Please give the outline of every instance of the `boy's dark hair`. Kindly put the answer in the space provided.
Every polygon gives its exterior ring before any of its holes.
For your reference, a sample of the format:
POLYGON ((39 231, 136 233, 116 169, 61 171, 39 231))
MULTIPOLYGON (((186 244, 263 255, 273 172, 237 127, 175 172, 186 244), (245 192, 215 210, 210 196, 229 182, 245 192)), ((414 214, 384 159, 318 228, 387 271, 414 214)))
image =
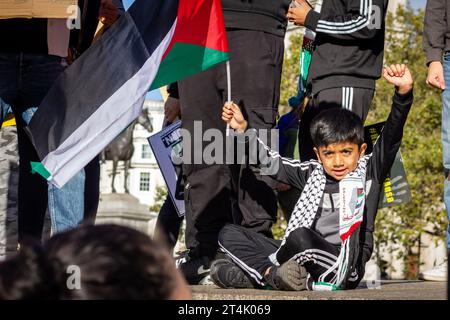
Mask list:
POLYGON ((126 227, 113 225, 101 225, 97 226, 86 226, 55 235, 43 247, 39 245, 24 245, 16 256, 0 264, 0 299, 150 299, 154 300, 169 299, 176 288, 175 274, 176 270, 175 264, 168 251, 141 232, 126 227), (73 273, 69 272, 71 265, 79 269, 80 288, 69 288, 68 284, 73 273))
POLYGON ((361 119, 354 113, 346 109, 340 108, 331 108, 323 111, 312 120, 310 128, 311 136, 314 145, 317 149, 322 146, 327 146, 336 143, 349 142, 354 143, 360 146, 364 143, 364 128, 361 119))

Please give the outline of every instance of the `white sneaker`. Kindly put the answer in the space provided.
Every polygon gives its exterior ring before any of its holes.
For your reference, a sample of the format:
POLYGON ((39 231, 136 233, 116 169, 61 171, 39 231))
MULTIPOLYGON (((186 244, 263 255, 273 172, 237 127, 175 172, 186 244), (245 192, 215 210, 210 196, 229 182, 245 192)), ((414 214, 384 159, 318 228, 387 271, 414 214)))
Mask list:
POLYGON ((442 282, 447 281, 448 272, 447 271, 447 262, 443 262, 443 263, 431 269, 427 270, 424 271, 419 274, 419 279, 424 280, 433 281, 437 281, 442 282))

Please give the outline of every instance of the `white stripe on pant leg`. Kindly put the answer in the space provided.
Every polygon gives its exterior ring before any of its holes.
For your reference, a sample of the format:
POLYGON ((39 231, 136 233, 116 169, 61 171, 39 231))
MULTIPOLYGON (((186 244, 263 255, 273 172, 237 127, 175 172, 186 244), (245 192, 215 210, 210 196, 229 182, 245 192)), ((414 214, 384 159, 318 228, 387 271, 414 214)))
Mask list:
POLYGON ((338 258, 324 251, 316 249, 308 249, 297 254, 294 256, 300 256, 302 255, 310 257, 315 259, 319 259, 324 262, 328 264, 330 268, 334 264, 337 259, 338 258), (325 255, 321 253, 324 252, 328 254, 329 255, 325 255))
POLYGON ((295 260, 301 265, 302 265, 307 262, 313 260, 312 254, 308 253, 303 251, 303 252, 298 253, 294 255, 291 259, 291 260, 295 260))
MULTIPOLYGON (((319 265, 325 269, 329 269, 331 267, 326 264, 318 260, 317 261, 316 259, 315 264, 319 265)), ((334 268, 331 272, 332 274, 336 274, 337 271, 334 268)))
POLYGON ((349 101, 349 89, 350 88, 346 87, 345 103, 345 108, 348 109, 349 101))
POLYGON ((350 87, 348 87, 348 96, 347 109, 350 110, 351 110, 351 100, 352 88, 350 87))
POLYGON ((345 108, 348 109, 349 109, 349 102, 350 92, 350 88, 348 87, 346 87, 346 104, 345 108))
POLYGON ((328 269, 336 262, 331 260, 320 254, 316 253, 315 253, 310 249, 309 249, 296 254, 290 259, 295 260, 296 260, 301 264, 306 263, 304 262, 312 261, 317 264, 319 264, 323 266, 328 269))
POLYGON ((266 284, 263 281, 263 276, 256 270, 252 268, 247 265, 242 261, 235 256, 229 251, 219 242, 218 243, 219 245, 226 254, 239 266, 245 271, 259 284, 263 286, 266 284))
POLYGON ((324 251, 319 250, 311 249, 311 252, 320 259, 325 262, 329 264, 330 266, 330 267, 336 262, 337 258, 336 256, 329 257, 323 254, 324 251))
POLYGON ((325 256, 327 256, 335 261, 333 263, 334 265, 334 263, 337 259, 338 257, 335 255, 331 253, 324 250, 318 249, 309 249, 310 251, 321 254, 325 256))
POLYGON ((313 252, 312 250, 308 250, 308 252, 303 252, 306 254, 310 255, 314 260, 319 261, 319 260, 324 264, 327 269, 331 268, 335 263, 337 258, 336 258, 332 260, 321 254, 317 252, 313 252))
POLYGON ((345 108, 345 87, 342 87, 342 97, 341 101, 342 99, 341 106, 343 108, 345 108))
MULTIPOLYGON (((311 253, 303 252, 294 256, 292 259, 296 260, 300 265, 304 265, 305 263, 310 262, 314 263, 314 264, 322 267, 327 270, 332 266, 327 263, 325 263, 318 258, 320 257, 316 255, 311 253)), ((333 269, 330 274, 336 274, 337 270, 333 269)))
POLYGON ((350 93, 349 108, 350 111, 353 111, 353 95, 354 91, 353 89, 355 88, 351 87, 350 88, 350 93))

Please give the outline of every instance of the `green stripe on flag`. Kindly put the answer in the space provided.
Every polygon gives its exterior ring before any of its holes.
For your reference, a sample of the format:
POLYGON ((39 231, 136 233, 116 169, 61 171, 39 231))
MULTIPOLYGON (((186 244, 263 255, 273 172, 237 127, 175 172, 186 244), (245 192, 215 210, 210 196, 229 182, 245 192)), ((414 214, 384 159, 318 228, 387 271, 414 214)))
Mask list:
POLYGON ((43 163, 37 162, 31 162, 32 171, 32 175, 33 174, 37 173, 43 177, 44 177, 47 181, 50 176, 51 175, 42 164, 43 163))
POLYGON ((150 90, 156 89, 200 72, 205 70, 217 64, 225 61, 229 59, 229 53, 197 45, 181 43, 175 43, 174 45, 162 62, 160 66, 157 74, 151 86, 150 90))

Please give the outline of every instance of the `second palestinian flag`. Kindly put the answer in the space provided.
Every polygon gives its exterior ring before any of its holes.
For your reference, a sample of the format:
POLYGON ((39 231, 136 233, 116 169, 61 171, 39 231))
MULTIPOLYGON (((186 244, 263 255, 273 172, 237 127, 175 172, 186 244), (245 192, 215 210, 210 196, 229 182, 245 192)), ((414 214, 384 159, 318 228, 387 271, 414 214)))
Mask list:
POLYGON ((29 125, 31 137, 41 159, 41 164, 36 164, 32 167, 57 187, 61 187, 107 146, 110 142, 135 120, 141 111, 145 96, 150 87, 157 88, 202 71, 228 59, 228 50, 220 0, 136 0, 132 7, 85 53, 59 77, 44 99, 29 125))

